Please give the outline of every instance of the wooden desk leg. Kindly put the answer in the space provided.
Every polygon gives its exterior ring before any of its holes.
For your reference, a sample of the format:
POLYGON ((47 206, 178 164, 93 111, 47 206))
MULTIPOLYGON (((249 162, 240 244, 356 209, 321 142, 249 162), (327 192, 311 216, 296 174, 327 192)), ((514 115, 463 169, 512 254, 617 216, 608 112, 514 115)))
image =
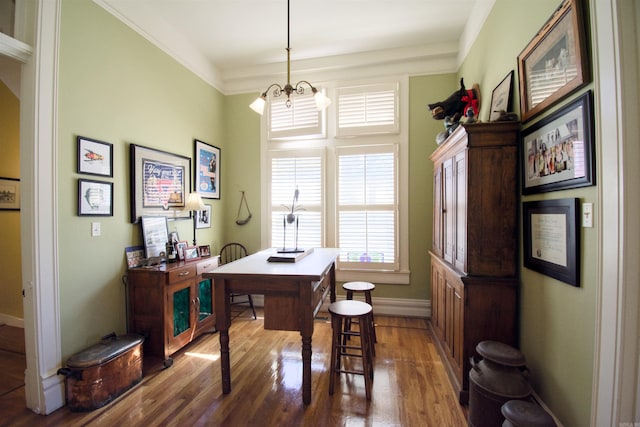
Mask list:
POLYGON ((303 403, 307 405, 311 403, 311 363, 312 347, 311 343, 312 339, 311 336, 302 336, 302 352, 303 374, 302 383, 303 399, 303 403))
POLYGON ((221 365, 222 385, 223 393, 226 394, 230 393, 231 389, 230 361, 229 352, 229 337, 228 330, 220 330, 220 339, 221 365))

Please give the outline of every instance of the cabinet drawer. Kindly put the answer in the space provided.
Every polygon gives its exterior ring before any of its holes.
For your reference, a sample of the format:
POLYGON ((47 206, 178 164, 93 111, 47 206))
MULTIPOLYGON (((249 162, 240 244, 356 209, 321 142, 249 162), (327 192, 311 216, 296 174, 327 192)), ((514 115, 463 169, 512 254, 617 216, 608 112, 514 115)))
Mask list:
POLYGON ((312 307, 314 307, 314 316, 318 312, 321 306, 324 299, 329 291, 329 280, 327 276, 325 276, 322 281, 314 283, 312 299, 312 307))
POLYGON ((171 284, 192 278, 196 276, 196 265, 191 265, 183 267, 173 270, 169 271, 169 283, 171 284))
POLYGON ((211 259, 198 263, 196 267, 197 271, 197 275, 201 275, 203 273, 211 271, 217 268, 218 266, 218 257, 212 257, 211 259))

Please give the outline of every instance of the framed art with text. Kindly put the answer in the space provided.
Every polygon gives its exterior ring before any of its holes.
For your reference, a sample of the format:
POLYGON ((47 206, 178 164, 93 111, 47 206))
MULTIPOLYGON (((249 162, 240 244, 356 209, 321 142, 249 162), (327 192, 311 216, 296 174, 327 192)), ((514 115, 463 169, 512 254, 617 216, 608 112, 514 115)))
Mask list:
POLYGON ((591 91, 587 91, 583 95, 560 110, 522 131, 522 194, 530 194, 595 185, 592 101, 591 91))
POLYGON ((191 212, 183 210, 187 194, 190 192, 191 184, 190 180, 191 158, 138 145, 130 144, 130 164, 131 206, 130 219, 132 223, 138 222, 141 216, 163 216, 169 219, 191 218, 191 212))
POLYGON ((525 267, 574 286, 579 286, 579 255, 580 251, 579 220, 579 199, 575 198, 547 200, 523 202, 523 225, 524 263, 525 267))
POLYGON ((153 217, 149 216, 143 216, 141 219, 141 224, 143 236, 143 241, 147 258, 154 257, 165 257, 166 253, 166 245, 169 240, 167 222, 167 218, 163 216, 157 216, 153 217))
POLYGON ((78 181, 78 216, 113 216, 113 182, 108 182, 80 179, 78 181))
POLYGON ((195 184, 195 190, 204 198, 220 199, 220 149, 197 139, 194 141, 195 157, 195 169, 194 174, 195 184))
POLYGON ((565 0, 558 8, 538 33, 518 56, 518 64, 521 110, 521 118, 523 122, 528 120, 577 89, 588 83, 589 75, 588 57, 586 47, 586 35, 584 31, 584 21, 582 1, 578 0, 565 0))

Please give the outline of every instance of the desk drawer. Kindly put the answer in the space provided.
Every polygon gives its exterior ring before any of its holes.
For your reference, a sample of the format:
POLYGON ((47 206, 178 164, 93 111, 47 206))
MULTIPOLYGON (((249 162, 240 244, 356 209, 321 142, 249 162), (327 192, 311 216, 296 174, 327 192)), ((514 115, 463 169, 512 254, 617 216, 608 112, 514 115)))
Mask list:
POLYGON ((196 277, 196 265, 194 264, 169 271, 169 284, 173 284, 181 281, 190 279, 196 277))
POLYGON ((324 299, 328 293, 330 288, 329 284, 329 280, 327 276, 325 276, 322 281, 315 283, 313 292, 312 301, 312 306, 314 310, 314 315, 317 314, 324 299))
POLYGON ((204 261, 198 263, 196 269, 197 267, 197 275, 201 275, 202 273, 209 272, 217 268, 218 266, 218 257, 212 257, 211 259, 204 261))

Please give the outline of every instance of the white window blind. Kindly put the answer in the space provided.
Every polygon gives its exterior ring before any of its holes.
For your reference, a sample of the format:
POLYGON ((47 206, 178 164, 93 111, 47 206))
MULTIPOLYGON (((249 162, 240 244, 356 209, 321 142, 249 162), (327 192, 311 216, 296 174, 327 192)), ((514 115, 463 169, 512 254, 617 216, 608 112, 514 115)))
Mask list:
POLYGON ((337 93, 338 98, 337 105, 337 136, 342 137, 385 133, 390 134, 399 132, 398 108, 398 99, 399 87, 397 83, 389 83, 352 87, 338 88, 337 93))
POLYGON ((343 266, 362 269, 397 269, 397 157, 394 145, 343 149, 338 149, 338 201, 337 205, 338 215, 338 245, 341 249, 340 262, 343 266))
POLYGON ((272 153, 270 189, 271 199, 271 246, 278 248, 292 248, 297 247, 303 249, 323 246, 323 221, 322 214, 323 188, 322 157, 319 153, 311 155, 277 151, 272 153), (286 220, 287 214, 291 212, 294 194, 296 188, 300 192, 295 206, 300 209, 294 212, 298 217, 298 224, 289 224, 286 220), (298 236, 296 242, 296 231, 298 236))
POLYGON ((275 140, 280 139, 289 139, 302 136, 313 137, 324 136, 323 125, 323 113, 317 110, 313 96, 309 95, 291 95, 291 107, 286 107, 286 94, 279 97, 273 98, 269 101, 269 116, 268 125, 269 139, 275 140))

